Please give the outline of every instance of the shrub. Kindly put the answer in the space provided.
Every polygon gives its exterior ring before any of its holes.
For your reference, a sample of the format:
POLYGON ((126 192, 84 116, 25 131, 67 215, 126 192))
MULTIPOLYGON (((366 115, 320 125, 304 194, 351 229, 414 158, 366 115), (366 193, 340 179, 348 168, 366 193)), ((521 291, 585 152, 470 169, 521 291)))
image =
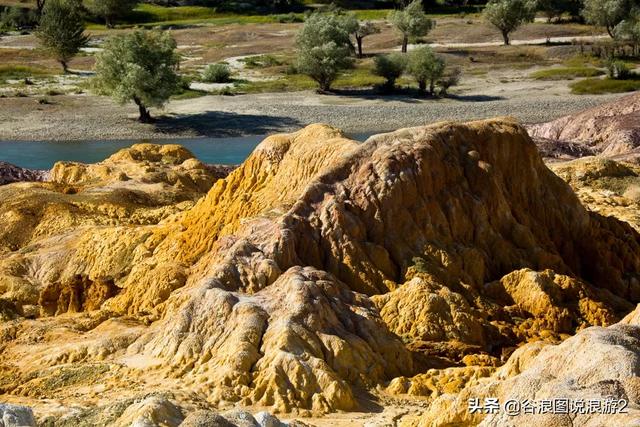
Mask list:
POLYGON ((297 66, 294 64, 289 64, 284 71, 286 75, 294 75, 299 74, 299 72, 297 66))
POLYGON ((430 47, 426 46, 414 50, 410 53, 407 68, 408 73, 413 76, 417 83, 421 92, 425 93, 428 85, 430 94, 434 96, 435 90, 436 82, 443 77, 446 65, 444 60, 440 57, 436 55, 434 51, 430 47))
POLYGON ((618 60, 610 60, 607 65, 607 74, 609 78, 614 79, 621 80, 630 78, 633 74, 627 64, 622 61, 618 60))
POLYGON ((379 76, 383 77, 386 80, 383 86, 386 90, 393 90, 396 81, 403 73, 407 65, 407 61, 406 56, 399 53, 393 53, 388 55, 383 55, 375 57, 375 66, 374 73, 379 76))
POLYGON ((439 96, 446 96, 448 93, 450 88, 454 86, 458 85, 461 77, 461 68, 455 67, 445 73, 436 83, 436 84, 439 89, 439 96))
POLYGON ((203 73, 203 81, 210 83, 225 83, 230 81, 231 71, 228 65, 221 63, 216 64, 211 64, 206 67, 203 73))

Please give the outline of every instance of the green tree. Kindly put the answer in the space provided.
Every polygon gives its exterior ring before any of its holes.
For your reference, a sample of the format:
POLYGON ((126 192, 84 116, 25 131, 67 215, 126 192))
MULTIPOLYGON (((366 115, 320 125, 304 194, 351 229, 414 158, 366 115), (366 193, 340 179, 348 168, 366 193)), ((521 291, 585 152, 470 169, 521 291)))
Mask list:
POLYGON ((363 58, 363 42, 364 38, 370 35, 381 33, 381 29, 377 25, 370 21, 365 21, 363 22, 358 22, 353 34, 356 41, 357 49, 357 54, 359 58, 363 58))
POLYGON ((614 34, 617 39, 623 40, 627 40, 632 42, 638 44, 640 43, 640 15, 636 15, 622 21, 615 27, 614 34))
POLYGON ((542 12, 547 18, 550 23, 554 18, 559 19, 565 13, 573 17, 579 17, 582 6, 581 0, 538 0, 538 10, 542 12))
POLYGON ((424 36, 435 26, 435 22, 427 17, 424 11, 420 0, 414 0, 402 10, 396 10, 391 12, 388 17, 389 20, 402 37, 402 52, 406 53, 409 40, 424 36))
POLYGON ((76 1, 68 0, 48 0, 45 5, 36 34, 42 47, 48 51, 62 66, 65 73, 68 72, 68 62, 79 52, 81 48, 87 45, 89 38, 84 32, 84 21, 80 3, 76 1))
POLYGON ((390 53, 392 54, 377 56, 375 59, 375 68, 374 70, 375 74, 385 78, 386 80, 383 88, 390 91, 394 89, 396 80, 404 73, 407 64, 407 60, 406 56, 399 53, 390 53))
POLYGON ((640 43, 640 13, 636 13, 636 14, 620 22, 615 28, 613 32, 616 39, 625 41, 632 45, 634 55, 638 54, 640 43))
POLYGON ((525 23, 531 22, 535 19, 536 5, 535 1, 529 0, 490 0, 484 9, 483 14, 486 20, 501 31, 505 46, 510 44, 509 34, 525 23))
POLYGON ((629 0, 584 0, 584 6, 582 14, 586 22, 593 25, 605 27, 609 35, 613 38, 615 37, 614 28, 622 21, 630 16, 633 3, 629 0))
POLYGON ((115 20, 124 17, 132 11, 138 3, 138 0, 86 0, 85 4, 88 10, 94 15, 103 19, 104 19, 107 28, 113 28, 115 20))
POLYGON ((414 50, 410 52, 407 67, 407 71, 417 82, 421 92, 425 94, 428 85, 430 94, 434 96, 435 90, 436 82, 443 77, 446 65, 445 61, 440 57, 436 55, 432 48, 426 46, 414 50))
POLYGON ((350 37, 352 29, 348 21, 343 15, 312 13, 306 20, 302 28, 297 35, 296 39, 297 53, 297 67, 299 72, 308 75, 319 84, 320 91, 329 91, 333 82, 337 77, 340 71, 352 65, 350 56, 352 49, 350 37))
POLYGON ((105 42, 104 50, 97 55, 96 66, 96 76, 94 82, 95 87, 99 93, 112 96, 116 101, 122 104, 132 101, 139 107, 139 121, 147 123, 152 121, 149 111, 149 107, 162 107, 177 89, 180 81, 177 71, 179 66, 180 59, 176 51, 176 42, 168 32, 137 30, 131 33, 112 37, 105 42))

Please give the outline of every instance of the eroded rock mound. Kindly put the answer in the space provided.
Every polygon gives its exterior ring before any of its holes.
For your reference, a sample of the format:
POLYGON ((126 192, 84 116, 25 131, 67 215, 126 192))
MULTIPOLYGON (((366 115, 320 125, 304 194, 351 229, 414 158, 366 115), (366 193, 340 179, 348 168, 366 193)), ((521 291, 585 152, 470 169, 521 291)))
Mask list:
POLYGON ((243 296, 214 287, 194 289, 187 303, 179 308, 179 321, 161 322, 158 326, 162 333, 152 330, 128 351, 164 358, 170 362, 173 372, 184 377, 187 383, 204 392, 214 391, 212 398, 220 402, 241 400, 244 405, 272 406, 277 412, 289 412, 297 408, 310 410, 316 414, 338 409, 349 410, 357 407, 351 386, 367 388, 391 378, 412 372, 412 360, 399 339, 389 332, 366 296, 355 293, 326 273, 309 268, 294 267, 283 274, 270 286, 251 296, 243 296))
POLYGON ((559 273, 580 277, 598 286, 614 289, 633 299, 640 297, 640 285, 624 276, 640 269, 638 234, 623 224, 613 224, 585 210, 569 187, 544 165, 524 129, 512 122, 487 121, 461 125, 444 124, 405 130, 373 137, 351 156, 312 184, 284 220, 286 229, 290 229, 300 263, 313 265, 331 272, 358 291, 369 294, 385 293, 403 282, 410 267, 418 261, 424 270, 446 285, 452 280, 476 289, 485 282, 495 280, 516 269, 528 267, 538 270, 549 268, 559 273), (596 262, 607 258, 608 263, 596 262))
MULTIPOLYGON (((624 316, 640 298, 640 236, 627 224, 586 211, 567 184, 546 168, 525 129, 510 120, 492 120, 465 124, 444 123, 377 136, 360 145, 329 126, 314 125, 292 134, 268 137, 240 167, 214 185, 195 205, 176 210, 155 222, 133 223, 129 217, 109 216, 112 224, 64 221, 55 229, 37 216, 20 236, 22 247, 0 260, 0 291, 14 320, 0 328, 0 389, 6 394, 45 397, 54 394, 67 404, 101 384, 99 403, 130 389, 182 390, 176 399, 222 409, 238 405, 268 407, 273 411, 308 415, 359 408, 363 390, 436 397, 486 377, 519 346, 527 342, 557 342, 590 325, 609 325, 624 316), (48 229, 46 236, 32 232, 40 227, 48 229), (71 374, 66 362, 83 371, 71 374)), ((179 148, 136 147, 95 166, 60 165, 55 172, 56 185, 73 186, 78 196, 105 188, 173 188, 179 194, 192 183, 196 195, 201 168, 179 148), (184 169, 188 161, 199 167, 184 169)))
POLYGON ((122 150, 102 162, 88 165, 78 163, 58 162, 50 172, 47 183, 25 183, 0 187, 0 198, 4 201, 0 206, 0 253, 16 250, 49 236, 59 236, 76 231, 83 226, 101 226, 155 224, 174 213, 187 209, 211 187, 221 172, 215 171, 203 164, 184 148, 174 145, 136 144, 130 148, 122 150))
POLYGON ((209 168, 197 159, 186 149, 178 145, 136 144, 129 148, 121 150, 100 163, 92 164, 86 164, 71 162, 59 162, 55 164, 50 173, 50 181, 71 186, 99 186, 103 187, 116 182, 118 187, 126 187, 127 183, 138 188, 145 184, 150 185, 164 185, 176 187, 185 192, 205 192, 209 190, 215 181, 209 168))

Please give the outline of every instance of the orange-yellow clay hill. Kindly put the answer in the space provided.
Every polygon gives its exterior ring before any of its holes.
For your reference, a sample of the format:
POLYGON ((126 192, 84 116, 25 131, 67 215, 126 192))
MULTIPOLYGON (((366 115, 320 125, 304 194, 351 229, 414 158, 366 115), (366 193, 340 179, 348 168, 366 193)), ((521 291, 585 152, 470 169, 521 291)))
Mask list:
POLYGON ((362 143, 349 140, 338 129, 314 124, 292 134, 268 136, 242 165, 223 178, 178 145, 137 144, 96 165, 57 163, 46 182, 16 183, 0 187, 0 402, 0 415, 32 417, 45 426, 142 426, 313 425, 396 425, 573 426, 631 425, 640 421, 640 313, 640 239, 636 200, 630 193, 613 206, 602 201, 599 183, 639 176, 637 166, 606 159, 577 160, 546 165, 524 127, 508 118, 466 123, 442 123, 377 135, 362 143), (468 399, 612 398, 629 401, 625 414, 471 414, 468 399))

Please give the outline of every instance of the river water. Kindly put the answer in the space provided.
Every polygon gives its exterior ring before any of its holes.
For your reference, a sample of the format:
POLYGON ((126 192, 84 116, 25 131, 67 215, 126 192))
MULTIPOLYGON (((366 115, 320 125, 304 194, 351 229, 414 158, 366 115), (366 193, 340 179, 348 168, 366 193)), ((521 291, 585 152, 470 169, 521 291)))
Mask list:
MULTIPOLYGON (((159 144, 179 144, 187 148, 199 159, 205 163, 214 164, 238 164, 244 161, 254 149, 267 135, 256 135, 239 137, 148 140, 87 141, 60 142, 22 141, 0 141, 0 160, 22 167, 32 169, 49 169, 58 161, 75 161, 85 163, 95 163, 103 160, 119 150, 140 142, 151 142, 159 144)), ((354 140, 365 141, 371 134, 364 134, 350 135, 354 140)))

